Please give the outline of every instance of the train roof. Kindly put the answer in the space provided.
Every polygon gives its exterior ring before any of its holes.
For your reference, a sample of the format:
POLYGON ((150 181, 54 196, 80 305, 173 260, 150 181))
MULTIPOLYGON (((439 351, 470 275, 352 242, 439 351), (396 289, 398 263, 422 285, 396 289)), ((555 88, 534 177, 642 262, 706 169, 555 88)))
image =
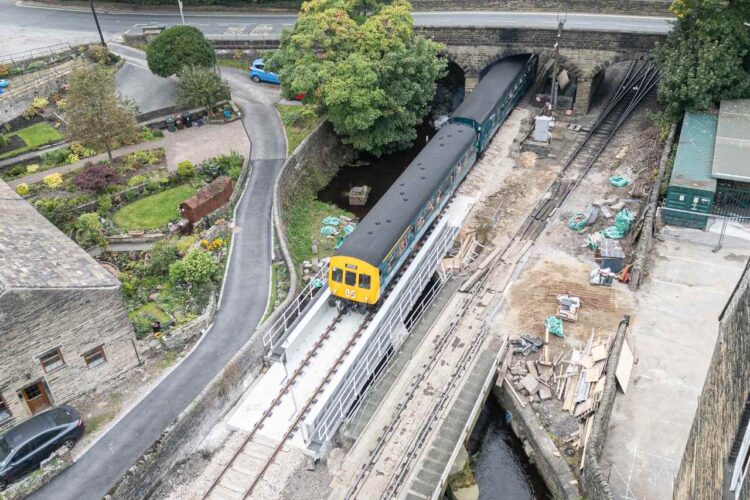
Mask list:
POLYGON ((506 58, 492 66, 480 80, 469 96, 457 109, 453 114, 454 117, 461 117, 470 119, 480 124, 484 123, 490 115, 497 104, 525 67, 529 59, 529 55, 519 55, 506 58))
POLYGON ((334 254, 349 256, 365 261, 377 267, 382 261, 443 180, 465 152, 474 145, 476 135, 472 129, 462 124, 446 124, 440 129, 358 225, 334 254))

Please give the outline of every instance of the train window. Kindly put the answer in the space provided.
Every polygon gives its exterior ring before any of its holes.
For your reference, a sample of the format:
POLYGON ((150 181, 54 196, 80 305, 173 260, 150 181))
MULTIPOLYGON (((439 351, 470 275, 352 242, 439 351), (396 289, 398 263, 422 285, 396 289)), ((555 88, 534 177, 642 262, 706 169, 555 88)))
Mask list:
POLYGON ((335 282, 341 283, 343 278, 343 270, 337 267, 332 267, 331 279, 335 282))
POLYGON ((359 288, 364 289, 370 289, 371 280, 369 275, 365 274, 360 274, 359 277, 359 288))
POLYGON ((356 273, 348 271, 346 271, 345 276, 345 284, 349 286, 355 286, 356 284, 356 273))

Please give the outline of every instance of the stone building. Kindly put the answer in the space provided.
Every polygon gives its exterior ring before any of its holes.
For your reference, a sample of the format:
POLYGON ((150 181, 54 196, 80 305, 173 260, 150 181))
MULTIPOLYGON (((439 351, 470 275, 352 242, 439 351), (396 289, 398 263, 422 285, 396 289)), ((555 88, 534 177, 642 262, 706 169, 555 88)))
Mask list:
POLYGON ((0 180, 0 432, 50 406, 69 403, 89 391, 108 391, 132 368, 138 364, 133 331, 120 290, 120 282, 85 252, 56 228, 4 183, 0 180))
POLYGON ((719 334, 682 460, 674 485, 674 499, 750 499, 750 479, 746 477, 750 464, 750 262, 743 274, 719 319, 719 334))

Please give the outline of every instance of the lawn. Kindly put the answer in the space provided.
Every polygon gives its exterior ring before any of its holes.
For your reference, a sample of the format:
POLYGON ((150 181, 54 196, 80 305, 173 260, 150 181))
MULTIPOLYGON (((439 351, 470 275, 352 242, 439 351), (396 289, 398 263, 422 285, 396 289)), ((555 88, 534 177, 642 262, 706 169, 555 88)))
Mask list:
POLYGON ((125 230, 148 229, 155 229, 163 226, 180 218, 179 204, 194 194, 197 190, 189 185, 185 184, 141 199, 120 209, 114 214, 113 219, 117 226, 125 230))
POLYGON ((15 135, 19 137, 25 142, 26 146, 1 154, 0 159, 15 156, 32 149, 51 143, 56 142, 63 139, 62 134, 56 129, 46 122, 41 122, 7 135, 7 137, 15 135))
POLYGON ((149 302, 144 305, 130 313, 131 317, 139 313, 144 313, 150 315, 158 321, 163 325, 167 325, 171 320, 168 314, 167 314, 154 302, 149 302))
POLYGON ((299 199, 285 214, 286 230, 292 256, 295 265, 299 265, 305 260, 310 260, 314 257, 323 258, 332 255, 339 236, 327 237, 320 234, 323 219, 328 216, 338 217, 344 215, 353 219, 353 214, 336 206, 314 199, 299 199), (315 239, 318 243, 318 253, 314 255, 311 248, 311 241, 315 239))
POLYGON ((291 154, 304 139, 309 135, 319 122, 319 118, 315 113, 313 106, 297 105, 283 105, 279 104, 277 107, 286 131, 288 143, 288 154, 291 154))

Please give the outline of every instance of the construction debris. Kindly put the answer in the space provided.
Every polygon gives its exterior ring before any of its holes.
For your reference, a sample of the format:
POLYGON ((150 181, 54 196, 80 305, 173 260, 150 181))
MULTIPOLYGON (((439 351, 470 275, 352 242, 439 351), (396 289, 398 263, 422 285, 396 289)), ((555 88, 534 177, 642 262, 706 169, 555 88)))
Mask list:
POLYGON ((566 321, 575 322, 578 316, 578 311, 582 305, 579 297, 571 296, 567 294, 562 294, 557 296, 557 299, 559 304, 557 312, 557 317, 562 320, 566 321))
POLYGON ((543 346, 543 340, 538 337, 527 335, 522 335, 521 337, 510 341, 510 343, 513 348, 514 353, 525 356, 529 354, 538 352, 539 348, 543 346))
POLYGON ((564 332, 563 324, 562 320, 555 316, 548 316, 544 321, 544 325, 545 329, 549 329, 549 332, 559 337, 563 338, 565 337, 564 332))

